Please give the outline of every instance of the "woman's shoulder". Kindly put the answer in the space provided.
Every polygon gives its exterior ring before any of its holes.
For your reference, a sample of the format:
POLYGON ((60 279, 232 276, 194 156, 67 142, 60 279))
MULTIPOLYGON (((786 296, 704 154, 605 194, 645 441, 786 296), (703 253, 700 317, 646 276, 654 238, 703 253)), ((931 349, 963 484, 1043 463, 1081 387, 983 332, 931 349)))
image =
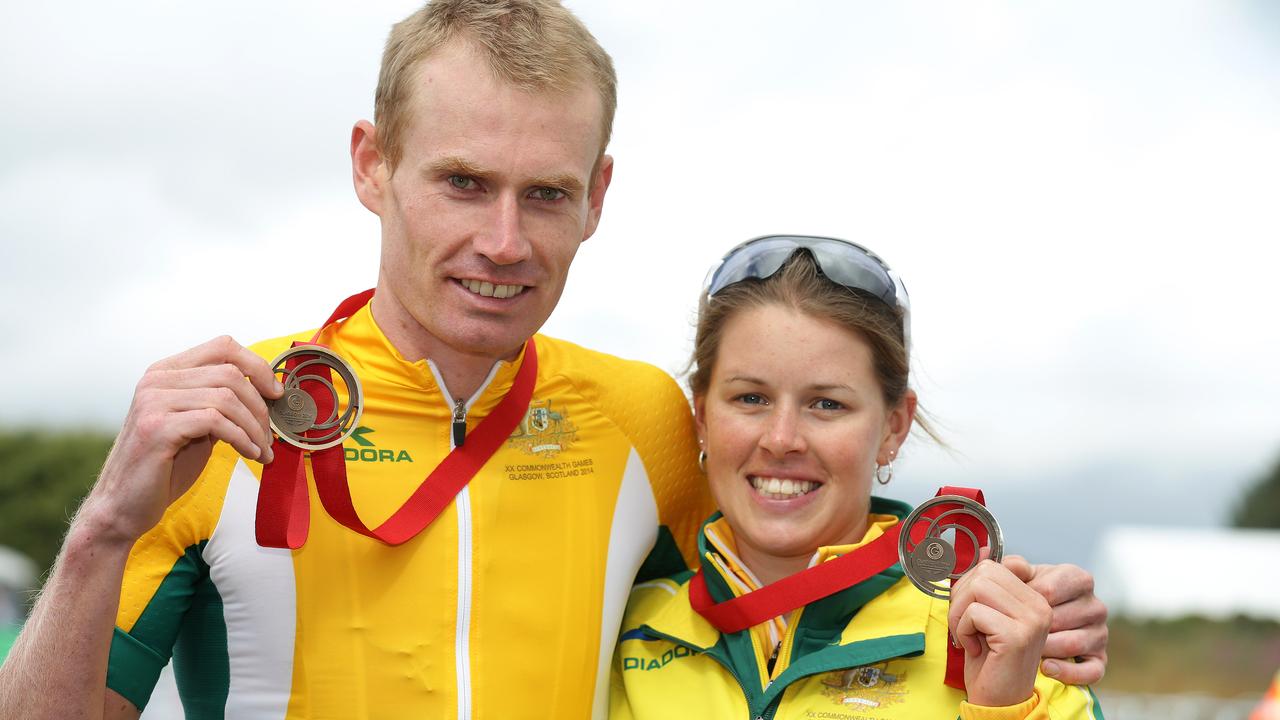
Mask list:
POLYGON ((694 573, 686 572, 637 584, 632 590, 622 623, 620 641, 637 640, 647 642, 659 640, 689 647, 705 649, 714 646, 720 637, 719 631, 693 609, 689 600, 689 582, 694 573))
MULTIPOLYGON (((667 616, 680 609, 682 605, 688 607, 688 583, 694 574, 689 571, 683 571, 672 575, 639 583, 632 588, 624 614, 622 628, 623 632, 637 628, 658 618, 667 616)), ((688 611, 692 613, 691 606, 688 611)))

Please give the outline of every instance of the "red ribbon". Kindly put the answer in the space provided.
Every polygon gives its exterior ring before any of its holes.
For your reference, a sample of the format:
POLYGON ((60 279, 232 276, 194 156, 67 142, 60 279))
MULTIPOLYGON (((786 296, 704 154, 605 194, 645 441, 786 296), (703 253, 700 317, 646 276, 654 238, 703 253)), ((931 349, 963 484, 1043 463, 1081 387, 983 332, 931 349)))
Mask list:
MULTIPOLYGON (((898 563, 897 543, 903 526, 898 523, 868 544, 834 559, 823 562, 758 589, 718 603, 711 598, 701 569, 690 579, 689 592, 691 607, 722 633, 739 632, 856 585, 898 563)), ((964 690, 964 655, 949 636, 948 657, 945 685, 964 690)), ((981 490, 948 486, 940 489, 936 495, 961 495, 985 505, 981 490)), ((970 516, 961 516, 956 521, 975 533, 980 545, 987 543, 987 535, 979 520, 970 516)), ((977 550, 957 543, 957 565, 968 566, 977 550)), ((923 539, 927 528, 918 521, 909 531, 913 545, 923 539)), ((949 509, 946 505, 938 505, 921 516, 932 519, 949 509)))
MULTIPOLYGON (((309 454, 320 502, 330 516, 353 531, 391 545, 403 544, 429 526, 511 435, 527 411, 537 377, 537 353, 533 338, 526 342, 523 361, 507 394, 467 437, 466 445, 455 447, 393 515, 376 528, 368 528, 355 511, 347 481, 345 459, 341 445, 314 452, 302 450, 277 438, 273 443, 274 462, 264 467, 258 499, 256 533, 259 546, 296 549, 305 543, 309 525, 309 501, 304 456, 309 454)), ((313 345, 325 326, 354 314, 367 303, 375 291, 369 290, 344 300, 312 339, 313 345)), ((316 402, 319 417, 327 417, 333 411, 333 396, 315 382, 308 391, 316 402)))

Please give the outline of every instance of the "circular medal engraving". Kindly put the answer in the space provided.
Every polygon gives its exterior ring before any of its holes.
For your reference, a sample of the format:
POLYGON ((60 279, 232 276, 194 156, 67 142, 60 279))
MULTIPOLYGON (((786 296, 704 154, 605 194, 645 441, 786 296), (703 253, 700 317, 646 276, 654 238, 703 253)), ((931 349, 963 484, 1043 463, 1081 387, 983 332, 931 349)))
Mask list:
POLYGON ((281 399, 273 402, 271 406, 271 418, 281 429, 298 434, 306 432, 314 426, 318 413, 315 401, 308 393, 297 387, 287 388, 281 399))
POLYGON ((908 556, 908 560, 912 566, 913 577, 918 577, 927 582, 939 582, 949 577, 954 569, 956 559, 954 550, 950 544, 940 538, 925 538, 908 556))
POLYGON ((916 507, 903 522, 899 538, 899 559, 905 574, 918 589, 935 598, 950 599, 950 584, 945 581, 958 579, 978 562, 979 541, 977 535, 961 521, 966 518, 977 521, 986 532, 991 559, 998 562, 1003 556, 1003 534, 993 515, 981 504, 969 498, 956 495, 942 495, 929 500, 916 507), (970 560, 966 567, 958 568, 956 548, 942 536, 950 530, 957 543, 967 543, 970 560), (924 537, 913 545, 912 534, 919 525, 924 527, 924 537))
POLYGON ((326 347, 315 345, 298 345, 279 355, 271 365, 286 389, 281 398, 268 402, 271 427, 282 440, 304 450, 316 451, 340 445, 356 428, 363 406, 362 390, 358 378, 348 363, 326 347), (318 399, 332 409, 321 419, 318 399), (346 399, 345 409, 342 402, 344 394, 346 399))

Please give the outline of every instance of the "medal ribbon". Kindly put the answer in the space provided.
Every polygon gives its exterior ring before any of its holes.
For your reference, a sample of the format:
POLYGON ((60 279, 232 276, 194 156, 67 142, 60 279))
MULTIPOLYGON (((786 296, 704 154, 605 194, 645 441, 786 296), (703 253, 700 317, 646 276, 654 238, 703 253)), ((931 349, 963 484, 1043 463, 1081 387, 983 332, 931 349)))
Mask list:
MULTIPOLYGON (((758 589, 718 603, 711 598, 701 568, 689 582, 689 594, 691 607, 724 634, 739 632, 856 585, 886 570, 898 562, 897 546, 902 527, 899 522, 870 543, 834 559, 823 562, 758 589)), ((945 684, 964 690, 963 650, 950 641, 945 684)), ((947 486, 940 489, 936 495, 962 495, 985 505, 982 492, 977 489, 947 486)), ((980 546, 988 541, 985 530, 975 517, 964 515, 956 521, 975 533, 980 546)), ((956 544, 957 565, 967 567, 977 549, 956 544)), ((927 527, 918 521, 910 531, 913 543, 924 539, 927 527)), ((932 519, 948 509, 944 504, 927 510, 922 517, 932 519)))
MULTIPOLYGON (((350 493, 342 444, 319 451, 304 451, 276 437, 272 446, 275 461, 264 467, 257 505, 256 535, 260 546, 296 549, 304 544, 309 530, 309 501, 304 456, 308 454, 321 504, 332 518, 354 531, 391 545, 400 545, 425 530, 509 437, 526 414, 537 376, 537 352, 532 337, 526 343, 523 361, 507 394, 467 437, 466 445, 458 446, 429 474, 399 510, 375 529, 368 528, 356 513, 350 493)), ((314 345, 324 327, 354 314, 368 302, 375 291, 369 290, 345 299, 311 340, 314 345)), ((334 408, 332 395, 317 388, 308 390, 317 405, 318 417, 328 417, 334 408)), ((326 380, 330 379, 328 367, 323 370, 326 380)))

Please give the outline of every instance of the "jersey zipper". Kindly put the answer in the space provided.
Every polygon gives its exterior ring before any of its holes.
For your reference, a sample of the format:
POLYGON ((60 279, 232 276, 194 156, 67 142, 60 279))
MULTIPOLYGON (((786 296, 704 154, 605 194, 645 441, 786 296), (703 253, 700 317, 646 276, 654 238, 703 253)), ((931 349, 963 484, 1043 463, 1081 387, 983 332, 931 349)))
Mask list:
MULTIPOLYGON (((471 720, 472 708, 470 661, 470 617, 472 601, 473 531, 469 485, 462 488, 454 499, 457 516, 458 546, 456 626, 455 643, 455 661, 458 720, 471 720)), ((465 436, 467 411, 489 386, 503 363, 496 363, 474 394, 469 399, 454 401, 434 363, 427 361, 447 406, 451 408, 451 424, 450 441, 451 449, 461 446, 465 436)))
POLYGON ((467 409, 465 401, 460 399, 456 403, 454 408, 452 424, 452 447, 460 447, 464 444, 466 429, 466 413, 467 409))

